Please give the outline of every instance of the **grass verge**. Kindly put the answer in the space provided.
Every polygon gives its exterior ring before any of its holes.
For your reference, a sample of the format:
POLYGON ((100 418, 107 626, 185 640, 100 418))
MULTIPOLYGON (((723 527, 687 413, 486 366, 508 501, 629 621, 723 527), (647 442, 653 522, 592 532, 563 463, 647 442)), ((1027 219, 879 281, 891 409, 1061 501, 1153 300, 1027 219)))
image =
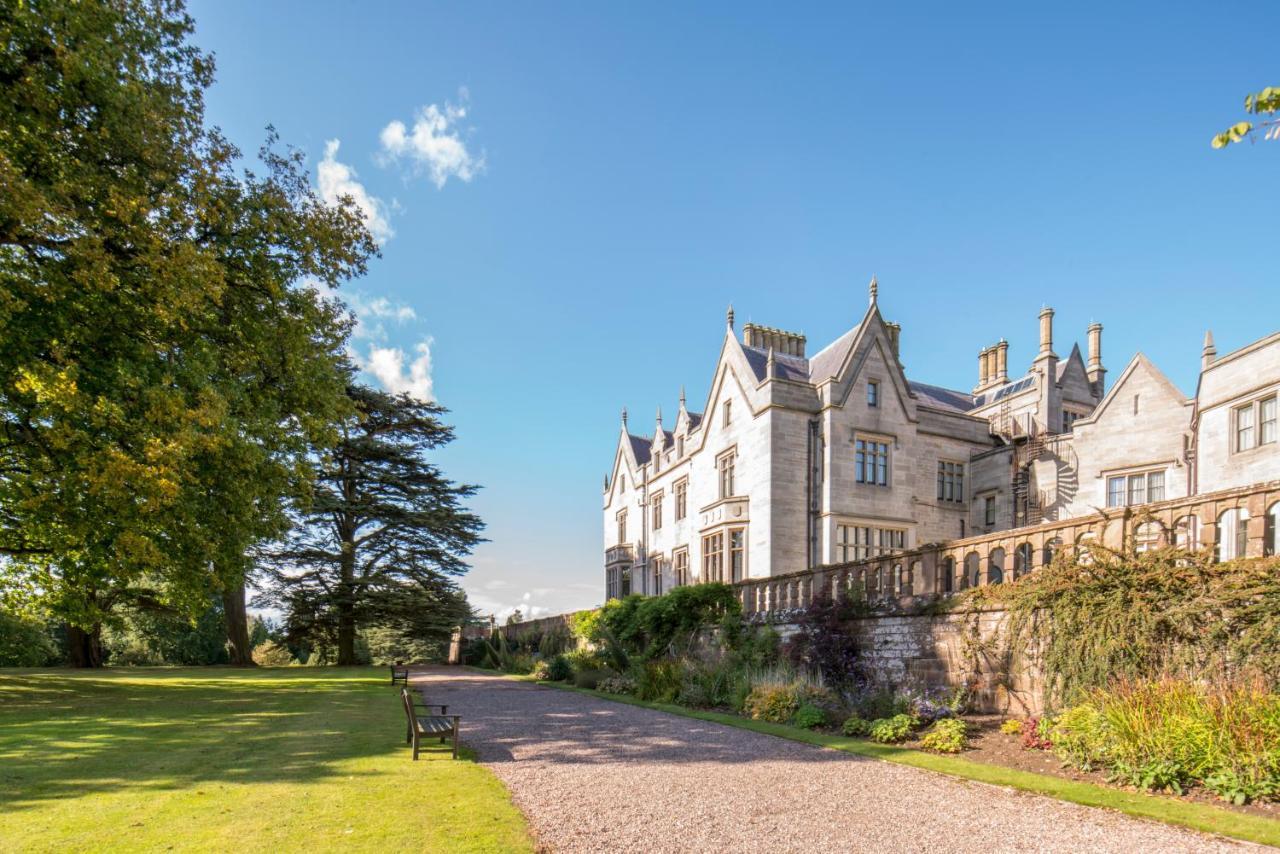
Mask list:
POLYGON ((959 756, 944 755, 764 722, 720 712, 696 710, 680 706, 639 700, 633 697, 607 694, 566 684, 535 680, 531 677, 475 668, 483 672, 612 701, 720 724, 945 774, 951 776, 1053 797, 1086 806, 1111 809, 1136 817, 1155 820, 1200 831, 1267 845, 1280 847, 1280 821, 1240 813, 1211 805, 1081 782, 969 760, 959 756))
POLYGON ((478 852, 533 851, 523 818, 499 780, 469 757, 455 762, 447 751, 428 750, 416 764, 404 742, 404 712, 382 668, 180 669, 157 668, 94 671, 0 670, 0 838, 6 851, 122 851, 179 850, 294 851, 331 849, 478 852))

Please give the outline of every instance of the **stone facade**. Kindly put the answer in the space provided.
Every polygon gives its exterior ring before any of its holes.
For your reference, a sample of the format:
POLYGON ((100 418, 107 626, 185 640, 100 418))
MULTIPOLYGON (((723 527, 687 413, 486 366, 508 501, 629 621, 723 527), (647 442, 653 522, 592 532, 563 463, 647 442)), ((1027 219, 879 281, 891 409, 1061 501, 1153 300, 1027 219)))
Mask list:
MULTIPOLYGON (((682 391, 673 427, 666 430, 660 409, 651 434, 632 434, 625 410, 614 461, 604 485, 605 596, 661 593, 676 585, 715 580, 740 583, 991 534, 1088 516, 1102 509, 1147 505, 1280 478, 1276 402, 1280 381, 1280 332, 1219 359, 1207 336, 1196 394, 1188 398, 1139 353, 1106 391, 1100 323, 1087 328, 1088 361, 1076 344, 1064 360, 1054 350, 1052 308, 1039 312, 1039 350, 1027 373, 1009 378, 1005 340, 980 350, 978 384, 970 391, 951 390, 908 379, 899 360, 900 327, 881 317, 873 278, 869 307, 859 323, 824 349, 807 356, 805 336, 748 323, 737 336, 731 308, 709 395, 701 412, 691 411, 682 391)), ((1225 547, 1229 557, 1251 527, 1275 525, 1238 507, 1229 518, 1196 521, 1233 532, 1225 547)), ((988 568, 959 565, 955 585, 985 581, 988 568)), ((1171 540, 1201 543, 1204 529, 1162 532, 1171 540)))

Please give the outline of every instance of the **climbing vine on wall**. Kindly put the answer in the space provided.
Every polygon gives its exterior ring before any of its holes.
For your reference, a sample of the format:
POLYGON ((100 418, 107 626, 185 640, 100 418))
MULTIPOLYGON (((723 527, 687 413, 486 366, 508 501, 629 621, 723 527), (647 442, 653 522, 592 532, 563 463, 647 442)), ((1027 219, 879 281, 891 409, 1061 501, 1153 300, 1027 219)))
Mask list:
POLYGON ((1171 548, 1139 553, 1115 551, 1092 545, 1087 563, 1061 553, 1053 563, 1012 583, 981 587, 965 594, 970 603, 997 605, 1008 611, 1008 621, 1003 640, 1008 661, 1031 655, 1043 670, 1045 700, 1051 707, 1069 703, 1084 690, 1104 686, 1116 679, 1143 679, 1166 675, 1215 681, 1242 676, 1263 678, 1273 689, 1280 686, 1280 558, 1254 558, 1215 563, 1208 551, 1192 554, 1171 548))

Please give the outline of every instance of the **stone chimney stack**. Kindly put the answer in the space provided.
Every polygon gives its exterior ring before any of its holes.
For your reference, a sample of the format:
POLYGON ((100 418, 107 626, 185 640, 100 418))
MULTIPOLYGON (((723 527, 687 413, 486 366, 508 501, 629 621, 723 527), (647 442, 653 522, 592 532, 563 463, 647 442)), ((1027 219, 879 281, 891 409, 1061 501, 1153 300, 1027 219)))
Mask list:
POLYGON ((1106 372, 1102 362, 1101 345, 1102 324, 1095 322, 1089 325, 1087 333, 1088 341, 1088 357, 1086 373, 1095 397, 1099 399, 1103 396, 1106 372))
POLYGON ((1007 365, 1007 356, 1008 344, 1005 339, 1002 339, 995 347, 995 358, 996 362, 995 371, 993 382, 1003 384, 1007 381, 1008 376, 1007 365))
POLYGON ((806 337, 802 334, 764 326, 752 323, 746 323, 743 329, 742 343, 746 346, 764 350, 773 349, 782 354, 804 357, 805 353, 806 337))
POLYGON ((886 322, 886 326, 888 333, 891 352, 895 361, 900 363, 900 342, 901 324, 890 322, 886 322))
POLYGON ((1047 356, 1054 356, 1053 351, 1053 343, 1052 324, 1054 312, 1052 308, 1046 307, 1041 310, 1039 317, 1040 327, 1040 343, 1038 359, 1047 356))
POLYGON ((1205 334, 1204 342, 1202 352, 1202 371, 1207 370, 1216 359, 1216 349, 1211 331, 1207 330, 1205 334))
POLYGON ((979 381, 977 387, 979 391, 988 385, 990 373, 989 368, 988 349, 985 348, 979 352, 979 381))
POLYGON ((1061 390, 1058 385, 1057 376, 1058 357, 1053 350, 1052 322, 1055 310, 1045 306, 1039 314, 1040 338, 1039 351, 1033 363, 1033 370, 1037 375, 1039 395, 1036 418, 1040 429, 1046 432, 1053 433, 1059 432, 1062 424, 1061 390))

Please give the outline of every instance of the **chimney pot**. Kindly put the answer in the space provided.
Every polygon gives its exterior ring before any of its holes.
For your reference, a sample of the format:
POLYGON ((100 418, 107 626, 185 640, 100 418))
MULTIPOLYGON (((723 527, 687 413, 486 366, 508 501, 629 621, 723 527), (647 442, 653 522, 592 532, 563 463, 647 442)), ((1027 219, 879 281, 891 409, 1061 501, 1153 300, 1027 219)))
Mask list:
POLYGON ((1039 317, 1040 325, 1040 346, 1038 358, 1055 355, 1053 353, 1053 343, 1052 324, 1054 313, 1052 308, 1046 307, 1041 310, 1039 317))

